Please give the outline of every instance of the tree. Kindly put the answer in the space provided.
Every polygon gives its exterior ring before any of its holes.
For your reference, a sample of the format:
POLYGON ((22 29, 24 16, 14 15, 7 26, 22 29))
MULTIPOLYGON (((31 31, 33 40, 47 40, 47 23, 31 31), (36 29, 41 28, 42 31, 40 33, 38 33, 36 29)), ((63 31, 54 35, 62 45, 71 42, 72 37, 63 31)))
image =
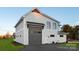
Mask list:
POLYGON ((5 35, 5 38, 11 38, 12 36, 8 31, 5 35))
POLYGON ((72 27, 69 25, 67 24, 62 26, 62 31, 68 33, 72 30, 72 27))
POLYGON ((73 39, 74 35, 73 37, 74 32, 73 34, 73 30, 72 26, 71 26, 67 24, 62 26, 62 31, 66 33, 68 33, 67 38, 67 39, 71 40, 69 39, 73 39))
POLYGON ((12 37, 15 38, 15 33, 13 33, 12 37))
POLYGON ((76 25, 74 28, 75 35, 75 39, 79 40, 79 25, 76 25))
POLYGON ((68 25, 63 25, 62 27, 62 31, 70 34, 67 35, 67 39, 68 38, 71 40, 79 40, 79 25, 73 26, 73 27, 67 24, 68 25))

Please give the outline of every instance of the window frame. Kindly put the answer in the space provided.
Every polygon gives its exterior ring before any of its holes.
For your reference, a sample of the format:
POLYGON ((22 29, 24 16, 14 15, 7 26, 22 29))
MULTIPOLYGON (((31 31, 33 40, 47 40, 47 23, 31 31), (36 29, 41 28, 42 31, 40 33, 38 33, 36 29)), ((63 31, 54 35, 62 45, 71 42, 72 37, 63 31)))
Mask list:
POLYGON ((55 37, 55 35, 50 35, 50 37, 55 37))
POLYGON ((64 35, 60 35, 60 37, 64 37, 64 35))
POLYGON ((57 29, 57 25, 54 21, 53 24, 53 29, 57 29))
POLYGON ((51 29, 51 22, 49 21, 45 22, 47 23, 47 29, 51 29))

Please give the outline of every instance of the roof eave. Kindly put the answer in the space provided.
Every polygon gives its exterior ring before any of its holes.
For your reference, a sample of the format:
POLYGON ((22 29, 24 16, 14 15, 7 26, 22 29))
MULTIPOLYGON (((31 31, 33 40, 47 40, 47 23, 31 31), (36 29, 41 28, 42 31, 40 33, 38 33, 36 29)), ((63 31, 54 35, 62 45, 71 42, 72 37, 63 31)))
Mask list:
POLYGON ((22 16, 15 26, 14 25, 15 28, 23 21, 24 17, 22 16))

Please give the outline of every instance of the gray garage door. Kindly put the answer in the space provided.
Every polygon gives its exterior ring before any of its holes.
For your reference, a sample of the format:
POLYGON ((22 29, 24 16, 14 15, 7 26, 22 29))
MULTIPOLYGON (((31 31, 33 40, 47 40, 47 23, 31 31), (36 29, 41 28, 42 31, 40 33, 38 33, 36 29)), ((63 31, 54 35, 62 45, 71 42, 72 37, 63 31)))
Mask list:
POLYGON ((42 44, 42 25, 40 24, 36 24, 32 23, 30 24, 29 25, 29 44, 32 45, 38 45, 42 44))

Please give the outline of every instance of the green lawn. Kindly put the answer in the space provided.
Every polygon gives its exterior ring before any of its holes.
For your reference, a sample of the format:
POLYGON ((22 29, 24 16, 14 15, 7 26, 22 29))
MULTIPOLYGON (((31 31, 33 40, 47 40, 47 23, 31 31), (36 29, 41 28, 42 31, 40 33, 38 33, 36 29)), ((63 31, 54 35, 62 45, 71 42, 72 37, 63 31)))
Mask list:
POLYGON ((74 48, 79 48, 79 41, 70 41, 67 43, 63 43, 59 45, 62 47, 64 47, 71 48, 69 47, 74 48))
POLYGON ((0 39, 0 51, 17 51, 22 48, 25 46, 23 45, 15 45, 13 44, 14 40, 13 38, 8 38, 10 39, 0 39))

